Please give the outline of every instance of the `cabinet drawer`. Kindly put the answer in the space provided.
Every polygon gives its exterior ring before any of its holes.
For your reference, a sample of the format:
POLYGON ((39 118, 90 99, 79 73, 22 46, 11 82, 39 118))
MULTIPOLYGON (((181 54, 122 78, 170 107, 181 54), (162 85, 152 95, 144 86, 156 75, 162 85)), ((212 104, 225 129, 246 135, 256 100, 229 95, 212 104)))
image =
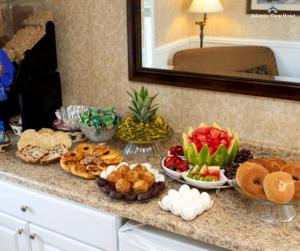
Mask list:
POLYGON ((118 250, 118 242, 117 233, 121 223, 121 218, 112 214, 103 211, 97 210, 80 205, 73 202, 69 201, 43 193, 37 191, 29 190, 20 186, 4 182, 0 182, 0 211, 10 214, 43 227, 72 238, 105 250, 118 250))

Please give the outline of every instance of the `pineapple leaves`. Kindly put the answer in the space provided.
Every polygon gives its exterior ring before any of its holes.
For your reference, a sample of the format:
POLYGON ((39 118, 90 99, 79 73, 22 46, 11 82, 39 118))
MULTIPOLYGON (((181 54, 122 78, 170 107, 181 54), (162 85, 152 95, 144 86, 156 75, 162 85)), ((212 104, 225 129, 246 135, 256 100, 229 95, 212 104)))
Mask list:
POLYGON ((153 119, 155 116, 158 109, 158 105, 157 104, 153 104, 154 99, 159 95, 157 94, 153 96, 149 96, 148 90, 143 86, 140 91, 139 93, 136 89, 132 89, 132 92, 127 92, 128 94, 131 98, 131 106, 129 106, 130 111, 132 116, 136 121, 146 123, 153 119))

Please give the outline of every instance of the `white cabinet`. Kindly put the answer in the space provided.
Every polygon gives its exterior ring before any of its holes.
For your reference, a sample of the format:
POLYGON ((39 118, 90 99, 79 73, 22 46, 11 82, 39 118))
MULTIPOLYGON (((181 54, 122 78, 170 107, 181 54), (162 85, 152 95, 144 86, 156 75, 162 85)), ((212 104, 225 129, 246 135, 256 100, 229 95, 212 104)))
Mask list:
POLYGON ((98 251, 102 250, 109 251, 118 251, 118 231, 121 226, 123 220, 118 216, 104 211, 98 210, 48 194, 32 190, 13 184, 0 181, 0 213, 9 214, 21 220, 19 222, 16 218, 16 223, 12 222, 6 224, 4 218, 0 218, 0 251, 13 251, 17 250, 24 251, 28 250, 18 246, 23 237, 16 234, 20 225, 24 224, 28 229, 28 231, 23 227, 26 231, 28 243, 32 245, 33 251, 58 251, 62 250, 67 251, 98 251), (30 223, 28 227, 26 222, 30 223))
POLYGON ((26 222, 18 219, 14 217, 1 213, 0 214, 0 250, 7 251, 30 251, 30 244, 28 238, 27 239, 28 226, 26 222))
POLYGON ((47 230, 31 224, 29 224, 31 244, 32 248, 32 251, 87 251, 100 251, 100 250, 82 243, 66 237, 47 230))

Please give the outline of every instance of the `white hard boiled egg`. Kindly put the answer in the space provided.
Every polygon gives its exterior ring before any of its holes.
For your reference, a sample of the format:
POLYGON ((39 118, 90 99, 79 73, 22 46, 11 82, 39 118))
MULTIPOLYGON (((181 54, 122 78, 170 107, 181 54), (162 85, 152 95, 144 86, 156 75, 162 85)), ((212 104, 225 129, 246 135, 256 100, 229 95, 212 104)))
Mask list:
POLYGON ((180 197, 182 198, 182 199, 185 204, 189 204, 189 203, 193 202, 194 198, 193 194, 189 192, 187 193, 186 193, 180 197))
POLYGON ((170 209, 170 207, 173 201, 171 197, 169 196, 165 196, 159 204, 162 209, 166 211, 169 211, 170 209))
POLYGON ((198 215, 201 215, 205 210, 205 206, 203 201, 201 197, 197 197, 194 202, 194 206, 196 210, 198 215))
POLYGON ((198 189, 194 188, 190 190, 190 192, 193 196, 195 198, 201 197, 199 196, 201 195, 198 189))
POLYGON ((201 197, 205 207, 205 210, 209 210, 211 208, 211 204, 212 202, 210 197, 208 193, 204 192, 201 194, 201 197))
POLYGON ((175 200, 176 199, 180 198, 180 196, 179 192, 173 189, 171 189, 168 191, 168 195, 175 200))
POLYGON ((186 185, 182 185, 179 190, 180 195, 183 196, 188 193, 190 192, 190 187, 189 186, 185 184, 186 185))
POLYGON ((197 212, 194 206, 192 205, 194 204, 188 204, 181 210, 180 215, 182 218, 183 219, 187 221, 192 221, 197 216, 197 212))
POLYGON ((175 199, 177 200, 173 201, 170 207, 171 212, 175 215, 178 216, 180 215, 182 208, 183 210, 184 205, 183 201, 180 199, 175 199))

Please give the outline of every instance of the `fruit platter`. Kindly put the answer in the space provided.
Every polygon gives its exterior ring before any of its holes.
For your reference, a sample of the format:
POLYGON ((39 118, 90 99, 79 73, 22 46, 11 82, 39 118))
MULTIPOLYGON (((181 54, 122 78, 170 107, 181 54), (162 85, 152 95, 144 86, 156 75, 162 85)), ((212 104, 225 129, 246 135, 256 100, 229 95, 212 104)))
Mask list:
POLYGON ((201 124, 198 129, 189 128, 187 133, 183 133, 182 138, 182 146, 180 145, 171 147, 166 157, 161 160, 161 168, 169 177, 178 181, 184 183, 203 189, 215 189, 231 187, 231 184, 226 184, 229 180, 225 175, 225 167, 240 159, 238 136, 232 134, 230 129, 225 131, 218 125, 215 122, 212 126, 208 126, 205 124, 201 124))
POLYGON ((130 165, 125 162, 123 162, 118 165, 113 165, 109 166, 106 170, 101 173, 100 177, 97 178, 97 183, 100 188, 102 192, 106 194, 113 199, 122 200, 129 202, 144 202, 149 200, 157 196, 164 190, 165 186, 165 177, 161 174, 148 163, 138 164, 134 164, 130 165))
POLYGON ((151 96, 146 88, 142 87, 140 91, 133 89, 132 92, 127 92, 131 99, 130 106, 128 107, 130 111, 128 116, 120 123, 117 129, 116 136, 122 140, 128 143, 124 151, 125 155, 136 154, 140 153, 144 154, 155 153, 160 153, 161 151, 160 141, 170 137, 173 133, 171 126, 166 122, 164 118, 157 114, 158 109, 158 105, 153 103, 158 94, 151 96))

